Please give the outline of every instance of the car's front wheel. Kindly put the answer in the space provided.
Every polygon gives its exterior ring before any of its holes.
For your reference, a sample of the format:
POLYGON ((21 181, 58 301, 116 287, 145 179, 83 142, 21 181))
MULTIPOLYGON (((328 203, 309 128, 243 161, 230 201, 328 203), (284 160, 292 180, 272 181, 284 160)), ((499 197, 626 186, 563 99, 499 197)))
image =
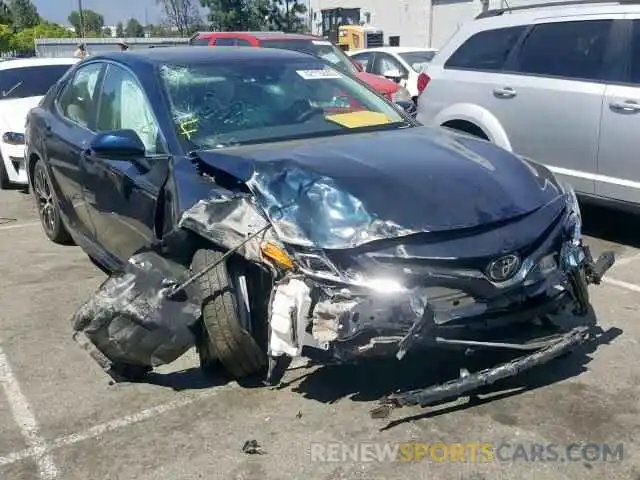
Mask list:
MULTIPOLYGON (((241 263, 233 260, 226 260, 200 278, 198 285, 202 304, 202 315, 205 337, 199 351, 202 366, 214 362, 219 361, 228 373, 237 378, 247 377, 263 370, 267 362, 265 348, 264 322, 256 315, 251 315, 250 306, 250 294, 259 295, 259 292, 249 292, 250 284, 247 280, 247 272, 241 263)), ((196 252, 192 261, 192 271, 197 272, 220 260, 223 252, 207 249, 201 249, 196 252)))
POLYGON ((69 233, 63 223, 59 206, 48 172, 42 160, 38 159, 33 167, 32 182, 33 186, 32 190, 41 223, 46 235, 52 242, 60 244, 68 244, 72 241, 69 233))

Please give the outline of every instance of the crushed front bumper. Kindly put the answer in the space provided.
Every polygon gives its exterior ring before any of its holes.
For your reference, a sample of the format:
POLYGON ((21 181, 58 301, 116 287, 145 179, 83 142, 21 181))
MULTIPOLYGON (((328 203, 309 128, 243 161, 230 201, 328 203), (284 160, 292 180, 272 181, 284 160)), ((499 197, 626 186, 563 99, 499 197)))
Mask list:
POLYGON ((465 374, 456 379, 437 385, 390 395, 382 399, 379 406, 370 411, 372 418, 384 418, 388 416, 392 409, 404 406, 418 405, 423 407, 449 399, 456 398, 501 380, 515 376, 526 370, 550 361, 569 352, 573 349, 587 341, 590 335, 588 325, 574 328, 557 338, 538 345, 536 350, 532 353, 484 370, 470 374, 465 374))

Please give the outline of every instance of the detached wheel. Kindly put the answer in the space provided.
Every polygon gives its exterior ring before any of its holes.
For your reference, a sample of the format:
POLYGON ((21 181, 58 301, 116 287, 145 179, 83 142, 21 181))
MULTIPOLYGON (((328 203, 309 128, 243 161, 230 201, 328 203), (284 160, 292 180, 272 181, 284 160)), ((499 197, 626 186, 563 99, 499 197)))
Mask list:
MULTIPOLYGON (((266 353, 260 345, 260 326, 251 320, 248 284, 242 265, 229 258, 202 277, 198 282, 199 291, 202 304, 202 314, 205 337, 199 351, 202 367, 218 360, 228 373, 238 379, 255 374, 263 370, 267 362, 266 353)), ((201 249, 196 252, 192 261, 192 271, 197 272, 218 261, 224 253, 215 250, 201 249)))
POLYGON ((0 157, 0 190, 4 190, 9 189, 11 185, 6 168, 4 164, 4 160, 0 157))
POLYGON ((39 158, 34 166, 33 175, 33 193, 36 203, 40 220, 46 235, 52 242, 60 244, 71 244, 72 240, 70 235, 63 223, 58 204, 57 198, 53 189, 49 175, 42 160, 39 158))

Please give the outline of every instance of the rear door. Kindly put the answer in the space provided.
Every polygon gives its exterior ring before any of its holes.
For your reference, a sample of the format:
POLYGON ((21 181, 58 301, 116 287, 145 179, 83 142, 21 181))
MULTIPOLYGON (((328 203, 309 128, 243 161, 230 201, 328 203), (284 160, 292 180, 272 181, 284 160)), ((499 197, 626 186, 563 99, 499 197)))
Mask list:
MULTIPOLYGON (((566 18, 559 22, 557 18, 539 20, 532 26, 505 65, 504 71, 485 93, 491 111, 503 127, 514 151, 545 164, 558 175, 571 183, 577 191, 588 194, 596 193, 594 176, 597 172, 598 147, 602 106, 607 80, 610 76, 614 39, 621 25, 610 15, 602 19, 597 16, 566 18)), ((618 21, 624 17, 619 14, 618 21)))
POLYGON ((627 16, 629 20, 626 40, 621 46, 622 55, 619 63, 621 67, 618 78, 606 87, 603 106, 598 159, 598 176, 596 180, 596 195, 634 203, 640 203, 640 157, 638 156, 636 135, 640 132, 640 15, 635 14, 627 16))
POLYGON ((132 162, 116 158, 106 158, 95 156, 89 149, 82 155, 87 174, 87 200, 99 243, 112 255, 124 262, 137 250, 156 239, 156 208, 159 195, 168 174, 168 159, 166 143, 150 103, 141 85, 131 71, 110 63, 106 71, 100 96, 100 102, 95 129, 99 132, 123 129, 135 130, 147 149, 146 161, 150 168, 144 168, 132 162))
POLYGON ((71 228, 86 236, 94 236, 94 230, 83 193, 85 179, 81 163, 81 152, 86 148, 94 135, 96 106, 96 91, 105 66, 103 62, 93 62, 79 68, 55 100, 55 107, 46 141, 47 159, 56 183, 60 189, 61 200, 71 228))

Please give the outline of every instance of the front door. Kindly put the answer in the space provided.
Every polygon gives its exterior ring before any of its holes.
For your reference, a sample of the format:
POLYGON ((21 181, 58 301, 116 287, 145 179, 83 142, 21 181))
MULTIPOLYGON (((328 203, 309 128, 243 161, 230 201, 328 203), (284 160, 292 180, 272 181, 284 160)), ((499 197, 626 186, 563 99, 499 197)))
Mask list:
POLYGON ((83 194, 84 181, 81 160, 81 153, 88 145, 93 136, 96 108, 96 90, 104 63, 91 63, 78 69, 74 76, 61 91, 55 101, 56 107, 48 128, 49 132, 46 139, 47 159, 60 190, 57 194, 70 226, 76 231, 91 238, 95 233, 83 194))
POLYGON ((84 153, 83 160, 87 173, 87 199, 99 243, 112 255, 122 262, 126 260, 139 249, 156 239, 157 201, 168 172, 168 159, 166 147, 150 104, 139 82, 129 71, 112 64, 107 67, 101 91, 96 127, 97 132, 124 129, 130 129, 136 132, 146 147, 146 161, 149 165, 148 170, 129 160, 98 157, 89 150, 84 153))
POLYGON ((603 197, 635 203, 640 203, 640 159, 636 150, 637 146, 635 137, 640 131, 640 19, 636 14, 631 23, 630 41, 626 45, 626 71, 618 84, 611 84, 606 87, 603 109, 598 160, 598 176, 596 182, 596 194, 603 197))

